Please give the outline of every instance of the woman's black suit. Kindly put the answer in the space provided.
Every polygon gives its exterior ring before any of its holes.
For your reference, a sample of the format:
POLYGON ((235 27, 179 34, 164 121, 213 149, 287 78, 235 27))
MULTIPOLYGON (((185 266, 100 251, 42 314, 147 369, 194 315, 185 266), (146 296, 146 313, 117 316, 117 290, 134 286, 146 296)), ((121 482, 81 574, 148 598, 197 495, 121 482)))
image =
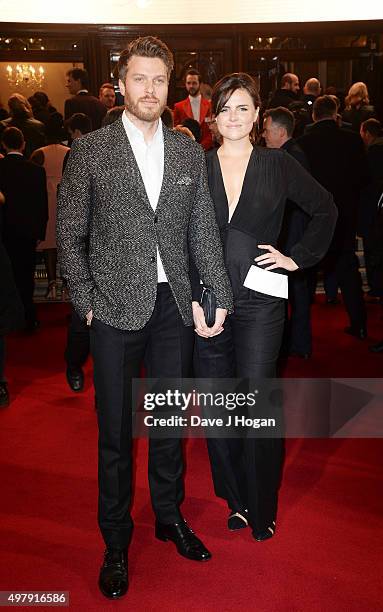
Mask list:
MULTIPOLYGON (((287 199, 296 202, 311 218, 303 237, 291 250, 291 257, 300 268, 311 267, 321 259, 329 246, 336 222, 337 212, 331 195, 308 174, 297 161, 283 151, 254 147, 247 168, 239 201, 230 222, 227 200, 217 150, 208 151, 207 160, 209 185, 224 248, 226 266, 231 280, 234 296, 234 313, 226 319, 224 331, 210 340, 197 336, 195 354, 195 373, 197 377, 272 378, 276 376, 276 364, 283 332, 285 311, 284 300, 245 288, 243 283, 254 258, 264 253, 257 245, 264 244, 277 245, 287 199)), ((275 519, 282 453, 282 439, 250 438, 239 439, 208 439, 208 447, 216 495, 227 500, 229 508, 236 513, 248 508, 250 524, 256 536, 265 533, 275 519)), ((198 301, 200 291, 199 278, 193 273, 193 299, 198 301)))

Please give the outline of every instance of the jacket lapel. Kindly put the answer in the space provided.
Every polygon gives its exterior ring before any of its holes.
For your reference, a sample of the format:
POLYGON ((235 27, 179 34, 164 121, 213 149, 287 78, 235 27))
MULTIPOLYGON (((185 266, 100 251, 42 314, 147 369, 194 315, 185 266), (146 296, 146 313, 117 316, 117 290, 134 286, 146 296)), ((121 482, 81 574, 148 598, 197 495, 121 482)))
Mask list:
POLYGON ((132 185, 134 185, 134 190, 152 214, 154 214, 148 198, 143 180, 131 146, 128 138, 121 118, 114 122, 111 128, 111 149, 115 151, 116 164, 120 169, 126 188, 126 193, 132 193, 132 185))
POLYGON ((165 204, 167 198, 177 182, 179 174, 179 162, 177 142, 173 136, 172 131, 163 125, 164 147, 164 169, 162 185, 157 206, 157 210, 165 204))

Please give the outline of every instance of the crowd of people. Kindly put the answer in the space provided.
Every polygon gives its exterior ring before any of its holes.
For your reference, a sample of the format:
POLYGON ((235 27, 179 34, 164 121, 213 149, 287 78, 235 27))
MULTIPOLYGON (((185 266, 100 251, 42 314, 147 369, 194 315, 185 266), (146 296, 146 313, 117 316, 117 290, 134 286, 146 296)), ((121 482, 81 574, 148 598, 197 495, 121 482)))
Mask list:
MULTIPOLYGON (((114 599, 124 595, 128 587, 126 556, 133 523, 130 515, 131 473, 130 383, 139 375, 143 360, 149 377, 187 377, 193 369, 198 378, 273 378, 280 354, 309 358, 312 354, 311 311, 319 270, 323 276, 329 306, 336 301, 339 286, 350 323, 344 331, 360 340, 367 338, 367 312, 356 250, 356 236, 362 236, 370 300, 383 301, 383 129, 371 105, 365 83, 352 84, 343 105, 333 89, 323 92, 317 77, 308 78, 301 93, 298 75, 284 74, 279 89, 262 105, 253 77, 241 72, 227 75, 214 85, 211 101, 201 96, 201 73, 191 68, 185 73, 186 98, 170 109, 166 104, 173 59, 169 49, 158 39, 148 37, 132 42, 119 59, 119 92, 109 82, 101 85, 98 97, 90 95, 87 70, 74 68, 67 73, 68 98, 62 117, 42 91, 27 99, 16 93, 8 100, 9 116, 0 122, 0 136, 4 157, 0 159, 1 265, 4 269, 0 329, 0 406, 10 402, 5 376, 4 334, 20 327, 31 333, 39 326, 33 299, 36 249, 42 251, 48 278, 47 299, 58 299, 58 285, 73 304, 65 352, 67 383, 75 393, 84 388, 83 364, 92 350, 99 431, 99 525, 107 548, 98 583, 103 594, 114 599), (208 327, 201 297, 208 286, 216 301, 215 321, 208 327), (58 251, 62 282, 56 276, 58 251)), ((215 492, 229 504, 228 529, 235 530, 250 526, 257 542, 275 535, 282 452, 281 439, 208 439, 215 492)), ((179 508, 183 497, 181 442, 177 439, 149 439, 149 479, 158 540, 173 540, 180 554, 192 560, 208 560, 211 554, 186 523, 179 508)), ((370 348, 383 353, 383 341, 370 348)))

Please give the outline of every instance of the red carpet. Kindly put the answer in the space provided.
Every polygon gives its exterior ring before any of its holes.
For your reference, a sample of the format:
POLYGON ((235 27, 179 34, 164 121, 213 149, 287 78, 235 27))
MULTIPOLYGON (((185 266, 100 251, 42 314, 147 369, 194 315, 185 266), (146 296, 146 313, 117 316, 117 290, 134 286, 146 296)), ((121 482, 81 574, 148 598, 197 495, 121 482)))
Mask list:
MULTIPOLYGON (((8 376, 13 400, 9 408, 1 411, 1 470, 2 493, 0 531, 1 564, 0 571, 0 590, 70 590, 70 610, 82 611, 125 609, 141 611, 224 611, 253 610, 259 612, 375 612, 382 610, 382 472, 383 440, 289 440, 276 537, 265 543, 254 542, 248 529, 234 534, 226 530, 226 508, 213 494, 204 441, 188 441, 187 498, 183 506, 184 514, 214 554, 212 561, 202 565, 180 558, 172 544, 155 541, 146 474, 146 442, 138 442, 136 488, 133 516, 136 525, 130 553, 130 590, 126 599, 110 603, 99 594, 96 582, 103 549, 96 522, 96 425, 91 384, 91 366, 87 366, 87 385, 85 393, 76 396, 67 389, 64 375, 65 305, 41 305, 39 311, 42 327, 34 337, 12 337, 8 344, 8 376)), ((347 336, 341 331, 347 323, 342 307, 328 307, 319 302, 314 308, 315 333, 314 356, 310 361, 291 360, 286 373, 291 376, 380 377, 383 369, 383 355, 370 355, 366 344, 347 336)), ((380 306, 369 306, 371 342, 383 336, 380 306)))

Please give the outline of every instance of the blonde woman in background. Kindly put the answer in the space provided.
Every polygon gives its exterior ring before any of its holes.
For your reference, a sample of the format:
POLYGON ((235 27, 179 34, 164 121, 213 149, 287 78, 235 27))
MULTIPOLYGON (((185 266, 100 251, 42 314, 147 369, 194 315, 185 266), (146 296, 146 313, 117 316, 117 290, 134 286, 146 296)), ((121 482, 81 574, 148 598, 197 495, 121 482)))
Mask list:
POLYGON ((351 123, 353 131, 359 132, 361 124, 366 120, 372 117, 375 117, 375 112, 374 108, 370 103, 368 90, 366 84, 363 82, 357 82, 351 86, 345 100, 345 110, 342 114, 343 121, 351 123))

